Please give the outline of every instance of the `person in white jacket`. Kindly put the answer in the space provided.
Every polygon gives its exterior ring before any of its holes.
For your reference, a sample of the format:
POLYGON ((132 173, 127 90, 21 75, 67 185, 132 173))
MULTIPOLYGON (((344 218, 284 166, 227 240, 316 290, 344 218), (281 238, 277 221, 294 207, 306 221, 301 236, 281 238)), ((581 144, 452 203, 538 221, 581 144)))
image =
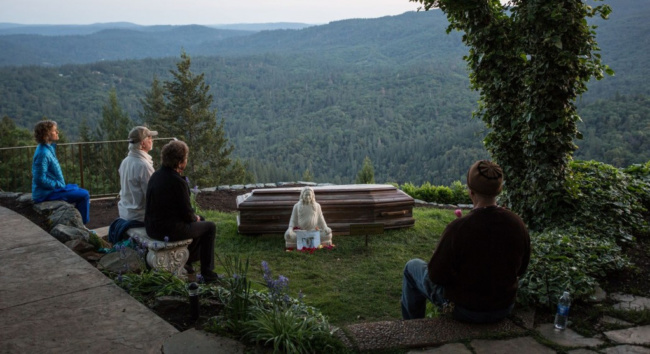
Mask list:
POLYGON ((152 158, 149 154, 153 147, 153 137, 158 135, 158 131, 152 131, 143 126, 137 126, 130 131, 129 136, 129 151, 127 156, 121 163, 119 170, 121 190, 119 195, 120 199, 118 203, 119 218, 112 223, 109 229, 109 241, 115 243, 124 238, 124 232, 132 227, 140 227, 144 226, 145 205, 147 185, 151 175, 155 172, 152 158))

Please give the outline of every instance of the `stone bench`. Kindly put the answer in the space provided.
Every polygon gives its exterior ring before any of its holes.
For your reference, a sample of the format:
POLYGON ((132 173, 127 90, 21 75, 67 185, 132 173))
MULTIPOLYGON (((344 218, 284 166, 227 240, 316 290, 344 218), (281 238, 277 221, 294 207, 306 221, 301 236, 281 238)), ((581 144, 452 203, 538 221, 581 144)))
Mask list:
POLYGON ((183 240, 174 242, 167 242, 153 239, 148 236, 144 227, 128 229, 126 233, 133 241, 148 249, 146 256, 147 264, 154 269, 160 269, 168 271, 182 278, 186 277, 186 272, 184 267, 189 258, 189 253, 188 246, 192 241, 192 239, 183 240))

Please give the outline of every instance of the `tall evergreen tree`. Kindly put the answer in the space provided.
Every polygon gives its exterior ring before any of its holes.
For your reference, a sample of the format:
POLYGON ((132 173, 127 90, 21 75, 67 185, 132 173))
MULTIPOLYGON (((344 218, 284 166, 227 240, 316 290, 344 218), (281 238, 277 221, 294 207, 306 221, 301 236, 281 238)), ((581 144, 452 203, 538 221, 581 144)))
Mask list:
MULTIPOLYGON (((21 153, 17 153, 17 151, 8 150, 0 151, 0 191, 25 191, 30 190, 31 184, 31 169, 25 167, 25 160, 21 153)), ((27 129, 17 127, 14 121, 5 114, 0 121, 0 147, 10 147, 34 145, 34 138, 32 133, 27 129)))
POLYGON ((12 147, 26 145, 34 145, 34 139, 32 133, 27 129, 20 128, 16 126, 15 122, 8 115, 4 115, 0 122, 0 147, 12 147))
POLYGON ((79 139, 81 142, 85 142, 92 141, 93 139, 91 129, 86 118, 84 116, 81 121, 79 127, 79 139))
POLYGON ((243 182, 249 178, 242 163, 234 163, 230 157, 234 147, 225 136, 224 119, 217 121, 216 110, 212 109, 213 97, 209 92, 210 86, 204 82, 204 74, 196 75, 191 72, 191 57, 182 51, 181 61, 176 64, 176 70, 170 70, 174 80, 164 82, 163 87, 165 102, 164 109, 160 104, 160 94, 155 82, 145 102, 149 105, 145 107, 145 114, 148 119, 152 119, 151 125, 165 135, 177 138, 187 143, 190 148, 190 154, 185 172, 190 179, 192 184, 203 186, 213 186, 218 184, 243 182))
POLYGON ((169 131, 171 126, 166 120, 167 116, 165 115, 166 105, 164 94, 164 88, 156 75, 154 78, 150 90, 145 93, 145 98, 139 100, 143 108, 143 109, 139 114, 140 123, 146 126, 151 126, 153 130, 157 130, 162 137, 172 137, 169 131))
MULTIPOLYGON (((118 103, 116 90, 114 88, 110 90, 108 100, 102 108, 102 117, 97 128, 96 133, 97 140, 101 141, 105 140, 110 141, 126 140, 133 123, 127 114, 118 103)), ((91 178, 95 179, 94 185, 113 185, 118 177, 118 169, 121 161, 124 157, 123 145, 111 145, 118 148, 110 148, 105 144, 86 146, 94 151, 89 154, 95 157, 95 158, 87 162, 86 166, 93 172, 91 178)), ((83 154, 88 157, 88 152, 83 154)))
POLYGON ((133 123, 127 114, 118 103, 116 90, 114 87, 109 93, 108 101, 102 108, 102 118, 96 133, 98 140, 126 140, 129 132, 132 127, 133 123))
POLYGON ((371 160, 367 155, 364 160, 362 168, 359 172, 356 179, 356 184, 375 184, 374 172, 374 168, 371 160))

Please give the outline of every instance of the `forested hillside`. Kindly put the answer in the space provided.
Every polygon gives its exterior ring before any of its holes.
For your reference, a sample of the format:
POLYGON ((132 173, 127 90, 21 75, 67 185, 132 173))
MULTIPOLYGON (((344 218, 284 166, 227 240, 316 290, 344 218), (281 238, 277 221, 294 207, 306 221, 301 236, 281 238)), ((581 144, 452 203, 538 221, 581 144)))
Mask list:
MULTIPOLYGON (((470 118, 478 96, 468 88, 469 82, 462 57, 466 52, 458 33, 445 34, 447 21, 438 10, 374 19, 349 20, 295 30, 264 31, 252 34, 239 33, 236 38, 216 38, 185 49, 192 58, 192 72, 203 73, 214 97, 218 118, 224 118, 226 130, 238 156, 247 160, 258 181, 298 180, 308 168, 319 182, 352 183, 366 156, 372 159, 377 181, 447 184, 462 179, 471 160, 487 156, 481 141, 485 133, 483 124, 470 118)), ((648 160, 648 88, 645 84, 650 78, 645 63, 648 44, 650 1, 621 0, 611 4, 615 12, 597 31, 604 59, 616 72, 616 76, 590 84, 590 92, 578 102, 583 122, 584 141, 578 141, 577 157, 595 159, 621 166, 648 160)), ((43 116, 57 120, 69 137, 77 136, 80 122, 85 119, 92 128, 99 119, 110 90, 115 87, 121 106, 137 121, 140 102, 155 76, 166 80, 180 53, 178 48, 166 58, 96 62, 91 64, 50 67, 26 66, 0 68, 0 116, 9 115, 18 126, 30 127, 43 116)), ((111 34, 116 40, 126 33, 123 29, 95 33, 104 36, 111 34)), ((119 40, 126 46, 144 38, 130 35, 119 40)), ((89 54, 80 46, 70 46, 68 51, 80 50, 79 56, 89 54)), ((212 29, 196 26, 185 29, 201 33, 212 29)), ((125 49, 120 55, 126 58, 137 49, 125 49)), ((10 56, 29 55, 15 50, 10 56)))

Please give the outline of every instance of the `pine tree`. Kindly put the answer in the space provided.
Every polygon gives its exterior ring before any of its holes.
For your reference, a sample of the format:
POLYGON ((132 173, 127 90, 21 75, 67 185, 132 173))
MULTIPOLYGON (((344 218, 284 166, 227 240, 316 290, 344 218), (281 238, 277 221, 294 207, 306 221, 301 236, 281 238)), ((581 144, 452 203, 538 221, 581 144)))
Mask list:
POLYGON ((307 168, 303 173, 302 177, 302 181, 308 182, 312 182, 314 181, 314 177, 312 172, 311 172, 310 168, 307 168))
POLYGON ((98 140, 126 140, 129 132, 132 127, 133 123, 126 112, 121 107, 118 102, 116 90, 113 88, 109 93, 108 101, 102 108, 102 118, 96 133, 98 140))
MULTIPOLYGON (((100 121, 95 134, 98 141, 106 140, 111 141, 126 140, 133 123, 126 112, 122 109, 118 102, 116 90, 113 88, 109 93, 108 101, 102 108, 102 118, 100 121)), ((92 185, 103 184, 113 184, 118 176, 117 170, 124 156, 124 149, 116 148, 109 148, 104 144, 97 144, 88 148, 94 149, 93 156, 98 157, 87 162, 87 166, 94 175, 90 177, 96 180, 92 185)))
POLYGON ((153 127, 151 129, 159 132, 160 136, 167 137, 173 137, 169 132, 171 125, 166 121, 167 117, 165 114, 166 104, 164 94, 164 89, 156 76, 155 75, 150 90, 146 92, 144 99, 139 99, 143 109, 139 114, 139 118, 142 125, 153 127))
POLYGON ((81 142, 85 142, 92 141, 93 139, 91 129, 88 123, 88 121, 84 116, 81 121, 79 127, 79 139, 81 142))
POLYGON ((367 155, 364 160, 362 168, 359 172, 356 179, 356 184, 375 184, 374 172, 374 168, 372 162, 367 155))
POLYGON ((175 137, 187 143, 190 149, 188 164, 185 171, 192 184, 202 186, 214 186, 219 184, 244 182, 252 177, 246 173, 245 165, 240 162, 233 162, 230 156, 234 149, 233 145, 229 144, 225 134, 223 118, 217 121, 216 110, 212 109, 213 97, 209 92, 210 86, 205 83, 204 74, 196 75, 191 72, 191 57, 182 51, 181 61, 176 64, 176 70, 170 70, 174 80, 163 82, 164 110, 160 103, 160 94, 155 81, 145 101, 143 117, 150 119, 152 126, 162 134, 171 137, 175 137))

